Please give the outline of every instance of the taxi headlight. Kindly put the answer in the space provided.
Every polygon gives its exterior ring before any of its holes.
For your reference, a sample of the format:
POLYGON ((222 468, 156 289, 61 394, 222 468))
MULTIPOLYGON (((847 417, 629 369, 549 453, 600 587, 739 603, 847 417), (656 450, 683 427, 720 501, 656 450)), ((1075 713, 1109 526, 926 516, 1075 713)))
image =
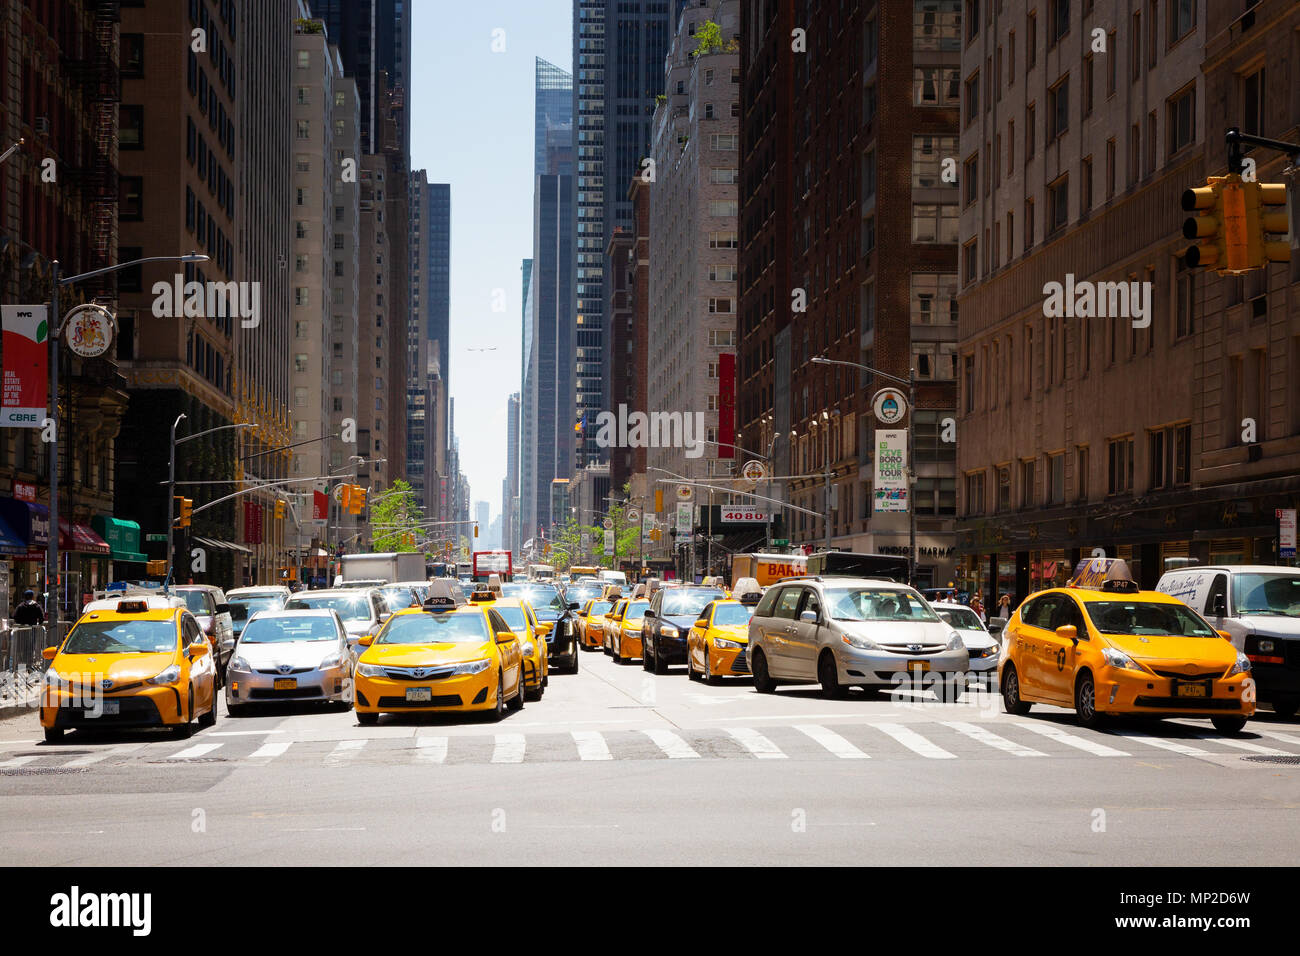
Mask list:
POLYGON ((965 645, 960 635, 955 631, 950 633, 949 639, 945 649, 951 651, 956 650, 965 650, 965 645))
POLYGON ((742 645, 735 641, 722 638, 714 638, 713 643, 714 647, 720 649, 739 649, 742 645))
POLYGON ((1102 649, 1103 657, 1107 665, 1123 669, 1138 671, 1142 670, 1133 660, 1129 655, 1113 647, 1107 647, 1102 649))
POLYGON ((530 640, 523 642, 523 649, 525 656, 530 656, 534 654, 535 650, 535 644, 530 640))
POLYGON ((450 676, 470 675, 480 673, 488 669, 492 663, 490 659, 482 659, 457 665, 450 671, 450 676))
POLYGON ((180 670, 179 665, 173 664, 154 677, 148 679, 147 683, 158 685, 164 685, 174 683, 180 678, 180 670))
POLYGON ((1239 650, 1236 661, 1229 671, 1226 676, 1230 677, 1242 673, 1249 673, 1251 670, 1251 661, 1243 654, 1239 650))
POLYGON ((661 636, 666 637, 672 637, 674 638, 679 636, 679 631, 676 627, 668 625, 661 626, 661 636))
POLYGON ((359 663, 356 667, 356 673, 358 676, 371 677, 381 677, 385 676, 385 671, 383 667, 377 665, 365 663, 359 663))
POLYGON ((68 686, 70 682, 64 679, 55 669, 51 667, 45 671, 43 680, 47 687, 58 688, 68 686))
POLYGON ((841 636, 843 642, 855 648, 865 650, 878 650, 880 646, 870 639, 853 634, 845 634, 841 636))
POLYGON ((247 661, 241 656, 236 656, 229 662, 229 669, 233 671, 246 672, 251 672, 251 667, 247 661))

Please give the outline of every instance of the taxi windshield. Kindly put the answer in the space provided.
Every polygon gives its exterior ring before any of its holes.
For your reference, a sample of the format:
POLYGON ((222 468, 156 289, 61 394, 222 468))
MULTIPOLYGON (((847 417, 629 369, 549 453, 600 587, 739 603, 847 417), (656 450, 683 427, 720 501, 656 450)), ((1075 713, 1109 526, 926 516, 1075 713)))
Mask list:
POLYGON ((87 621, 77 625, 69 636, 61 651, 66 654, 111 653, 154 653, 172 651, 177 647, 177 628, 173 619, 163 620, 87 621))
POLYGON ((1111 601, 1087 601, 1083 603, 1095 627, 1103 634, 1169 636, 1218 638, 1217 632, 1188 608, 1181 604, 1115 600, 1111 601))
POLYGON ((1300 574, 1243 573, 1233 576, 1234 610, 1241 615, 1278 615, 1294 617, 1300 616, 1300 574))
POLYGON ((936 609, 936 612, 943 621, 958 630, 977 631, 985 631, 984 626, 973 610, 961 608, 950 609, 946 608, 936 609))
POLYGON ((589 615, 602 615, 608 612, 612 606, 612 602, 604 601, 594 601, 588 611, 589 615))
POLYGON ((327 617, 309 616, 268 617, 250 621, 243 631, 240 640, 240 644, 281 643, 299 641, 321 641, 338 640, 338 635, 333 620, 327 617))
POLYGON ((645 611, 649 606, 649 601, 637 600, 629 604, 624 615, 624 619, 635 619, 643 617, 645 611))
POLYGON ((371 617, 371 604, 365 595, 329 595, 328 594, 295 596, 286 603, 285 609, 332 609, 338 612, 341 618, 346 621, 369 621, 371 617))
POLYGON ((525 632, 527 625, 522 607, 515 606, 495 604, 494 607, 509 626, 512 631, 525 632))
POLYGON ((490 640, 485 617, 480 609, 461 612, 425 612, 394 615, 373 643, 379 644, 485 643, 490 640))
POLYGON ((938 622, 938 618, 918 593, 907 590, 842 587, 825 589, 826 603, 832 617, 837 620, 860 621, 893 621, 938 622))
POLYGON ((737 626, 747 624, 752 616, 754 607, 735 604, 718 604, 715 609, 712 621, 712 625, 716 627, 737 626))

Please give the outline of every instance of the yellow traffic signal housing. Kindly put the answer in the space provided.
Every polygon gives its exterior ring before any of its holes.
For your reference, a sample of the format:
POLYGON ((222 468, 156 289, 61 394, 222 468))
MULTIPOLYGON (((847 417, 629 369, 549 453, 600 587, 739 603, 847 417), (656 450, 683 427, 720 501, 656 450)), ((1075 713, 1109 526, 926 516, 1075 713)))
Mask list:
POLYGON ((351 491, 349 513, 353 515, 359 515, 364 507, 366 502, 366 489, 358 485, 351 485, 351 491))
POLYGON ((473 534, 476 539, 479 535, 479 527, 477 523, 474 524, 473 534))
POLYGON ((1185 190, 1181 199, 1182 208, 1187 211, 1199 211, 1199 215, 1187 218, 1183 226, 1184 237, 1198 242, 1184 252, 1184 261, 1190 267, 1212 268, 1221 275, 1249 271, 1247 207, 1245 184, 1238 173, 1220 177, 1208 177, 1206 186, 1185 190))
POLYGON ((340 487, 340 506, 343 511, 351 513, 356 513, 351 511, 352 495, 352 490, 353 486, 349 484, 342 484, 340 487))
POLYGON ((1249 188, 1247 195, 1248 215, 1253 214, 1251 233, 1252 248, 1251 261, 1253 266, 1262 267, 1269 262, 1290 262, 1291 250, 1287 236, 1289 229, 1286 209, 1287 199, 1287 188, 1285 183, 1255 183, 1247 184, 1249 188))
POLYGON ((167 570, 167 560, 149 560, 146 564, 146 574, 149 576, 158 576, 165 575, 167 570))
POLYGON ((177 496, 178 512, 178 526, 183 528, 191 526, 192 520, 192 509, 193 503, 191 499, 185 497, 177 496))
POLYGON ((274 516, 276 520, 285 518, 286 510, 286 506, 283 499, 276 499, 274 506, 274 516))

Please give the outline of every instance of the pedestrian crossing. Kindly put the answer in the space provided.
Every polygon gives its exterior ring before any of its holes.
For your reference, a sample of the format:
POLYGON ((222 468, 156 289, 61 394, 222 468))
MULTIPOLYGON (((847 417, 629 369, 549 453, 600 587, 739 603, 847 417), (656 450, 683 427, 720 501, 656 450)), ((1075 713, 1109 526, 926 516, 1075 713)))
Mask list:
POLYGON ((421 726, 407 736, 367 737, 363 728, 355 728, 358 736, 335 740, 304 734, 301 740, 281 730, 222 736, 205 734, 185 742, 158 739, 102 744, 95 740, 70 738, 66 746, 12 751, 0 761, 0 771, 19 776, 45 767, 98 773, 140 761, 163 767, 221 763, 232 769, 286 763, 333 768, 404 765, 423 767, 463 764, 515 765, 544 762, 598 762, 640 760, 908 760, 931 761, 1164 757, 1236 763, 1246 756, 1300 758, 1300 736, 1263 727, 1229 738, 1191 724, 1124 725, 1096 731, 1047 720, 1007 719, 992 721, 862 721, 824 725, 804 722, 772 727, 727 726, 707 729, 665 728, 439 734, 421 726))

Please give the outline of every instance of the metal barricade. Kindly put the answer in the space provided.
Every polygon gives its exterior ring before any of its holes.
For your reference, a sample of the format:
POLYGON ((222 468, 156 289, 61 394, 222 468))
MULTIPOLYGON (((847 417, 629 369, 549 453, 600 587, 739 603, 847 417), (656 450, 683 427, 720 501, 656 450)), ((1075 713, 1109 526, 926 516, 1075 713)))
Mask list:
POLYGON ((39 696, 43 677, 47 664, 42 655, 43 649, 51 643, 57 643, 50 629, 44 626, 11 626, 0 631, 0 705, 28 703, 39 696))

